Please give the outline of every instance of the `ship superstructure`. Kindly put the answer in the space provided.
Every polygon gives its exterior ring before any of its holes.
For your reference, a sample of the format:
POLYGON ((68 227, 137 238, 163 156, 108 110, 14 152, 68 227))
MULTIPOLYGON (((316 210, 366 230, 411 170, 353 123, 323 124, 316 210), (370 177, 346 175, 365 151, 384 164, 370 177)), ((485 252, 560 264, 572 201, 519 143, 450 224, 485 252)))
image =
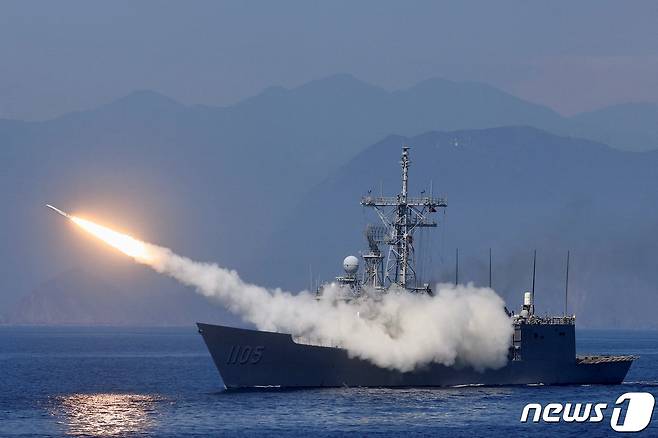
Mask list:
MULTIPOLYGON (((635 356, 595 356, 577 357, 576 352, 575 316, 566 314, 554 317, 536 315, 534 304, 534 269, 533 265, 533 289, 524 295, 520 313, 507 312, 515 331, 510 341, 507 365, 498 369, 476 370, 467 366, 446 366, 436 363, 408 372, 379 367, 368 361, 350 356, 340 345, 320 345, 292 335, 198 323, 199 329, 227 388, 256 387, 411 386, 443 386, 477 384, 492 385, 519 384, 611 384, 622 382, 635 356)), ((361 199, 361 205, 375 210, 381 222, 379 226, 369 225, 364 233, 369 247, 361 256, 365 266, 360 274, 359 258, 350 255, 343 260, 344 273, 333 281, 343 293, 339 296, 332 294, 331 299, 377 299, 377 294, 395 292, 434 294, 429 284, 421 282, 415 268, 414 233, 420 229, 437 226, 431 215, 448 206, 445 198, 430 195, 417 197, 409 196, 409 147, 403 146, 401 159, 402 181, 401 192, 394 197, 374 196, 369 193, 361 199)), ((317 299, 323 299, 325 285, 317 289, 317 299)))
MULTIPOLYGON (((369 193, 361 198, 360 205, 374 209, 382 225, 368 225, 364 233, 369 247, 361 256, 364 262, 364 268, 360 279, 358 274, 359 266, 356 256, 347 256, 342 264, 346 274, 336 277, 336 282, 347 287, 346 298, 361 296, 363 286, 371 291, 386 292, 393 284, 412 293, 433 293, 429 283, 420 283, 415 267, 415 258, 414 233, 422 228, 437 227, 437 222, 431 219, 431 215, 440 209, 447 207, 447 200, 442 197, 436 197, 430 192, 428 196, 413 197, 409 195, 409 170, 411 162, 408 146, 403 146, 400 164, 402 173, 400 193, 393 197, 375 196, 369 193), (381 246, 387 246, 388 250, 383 250, 381 246)), ((321 298, 323 288, 319 288, 317 292, 321 298)))

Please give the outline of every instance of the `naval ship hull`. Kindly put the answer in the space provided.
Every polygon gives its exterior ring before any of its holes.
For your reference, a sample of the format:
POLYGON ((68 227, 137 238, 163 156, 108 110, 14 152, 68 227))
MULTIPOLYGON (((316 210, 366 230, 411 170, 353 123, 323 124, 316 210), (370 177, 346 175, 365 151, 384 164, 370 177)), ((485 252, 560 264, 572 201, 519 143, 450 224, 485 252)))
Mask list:
POLYGON ((301 388, 306 387, 438 387, 468 385, 505 385, 528 384, 562 385, 575 384, 618 384, 623 381, 635 356, 597 356, 575 357, 575 332, 573 326, 530 326, 517 328, 514 340, 509 362, 504 367, 494 370, 479 371, 467 366, 446 366, 434 363, 410 372, 403 372, 379 367, 368 361, 350 356, 345 349, 296 343, 292 335, 198 323, 199 330, 221 375, 227 389, 263 387, 301 388))

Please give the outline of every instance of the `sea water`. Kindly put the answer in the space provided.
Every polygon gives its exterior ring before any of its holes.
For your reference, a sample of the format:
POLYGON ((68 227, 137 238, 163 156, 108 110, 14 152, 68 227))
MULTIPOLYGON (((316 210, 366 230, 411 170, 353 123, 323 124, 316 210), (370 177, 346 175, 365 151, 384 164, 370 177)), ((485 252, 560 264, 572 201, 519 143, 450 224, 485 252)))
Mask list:
MULTIPOLYGON (((30 327, 0 327, 0 436, 229 436, 233 435, 322 436, 346 435, 471 437, 476 436, 611 436, 617 434, 610 427, 610 409, 604 421, 597 423, 520 423, 521 412, 527 403, 606 403, 611 407, 624 392, 650 392, 658 399, 658 331, 577 331, 578 354, 639 354, 623 385, 469 387, 405 389, 366 388, 333 388, 329 389, 224 391, 219 375, 195 327, 184 328, 30 327)), ((658 416, 654 415, 653 421, 641 435, 658 436, 658 416)))

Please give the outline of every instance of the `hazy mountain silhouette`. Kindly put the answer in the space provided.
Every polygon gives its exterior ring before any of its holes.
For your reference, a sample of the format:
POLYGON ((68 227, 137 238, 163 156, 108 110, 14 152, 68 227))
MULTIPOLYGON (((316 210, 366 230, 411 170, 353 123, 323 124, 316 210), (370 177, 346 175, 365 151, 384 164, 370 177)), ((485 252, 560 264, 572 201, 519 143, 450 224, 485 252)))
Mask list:
POLYGON ((616 105, 598 110, 579 114, 571 118, 574 127, 572 132, 576 135, 600 141, 608 144, 617 146, 622 149, 637 150, 645 150, 658 149, 658 104, 648 103, 630 103, 616 105))
POLYGON ((47 325, 63 325, 163 326, 180 325, 192 326, 196 321, 205 320, 225 321, 230 320, 235 324, 241 325, 238 319, 228 315, 222 308, 214 305, 199 295, 185 292, 154 289, 145 289, 133 290, 130 283, 119 286, 116 281, 79 269, 73 269, 62 273, 42 284, 29 294, 23 297, 6 318, 6 322, 12 324, 47 325))
MULTIPOLYGON (((547 108, 524 101, 484 84, 429 80, 407 89, 391 92, 364 83, 348 75, 337 75, 292 89, 273 87, 258 95, 228 107, 185 106, 152 91, 140 91, 96 109, 77 112, 44 122, 0 121, 0 193, 5 207, 0 224, 6 235, 0 254, 1 306, 8 306, 18 296, 66 270, 81 267, 91 272, 112 269, 117 276, 128 268, 115 255, 46 212, 43 206, 46 201, 173 248, 182 254, 239 269, 247 277, 266 279, 268 286, 288 282, 287 272, 265 277, 260 253, 283 223, 299 223, 298 213, 292 210, 313 186, 331 175, 365 148, 392 133, 411 136, 432 130, 470 129, 523 124, 543 127, 559 132, 576 132, 571 122, 547 108)), ((294 242, 277 247, 278 259, 296 263, 298 245, 294 242)), ((374 184, 387 172, 375 162, 364 166, 363 173, 372 176, 374 184)), ((316 214, 341 215, 349 198, 316 214)), ((140 268, 143 276, 142 289, 155 288, 145 268, 140 268)), ((305 223, 291 239, 304 241, 305 223)), ((181 287, 167 282, 160 290, 181 291, 181 287)), ((593 120, 585 124, 600 134, 593 120)), ((296 277, 308 278, 307 267, 296 277)), ((513 192, 500 194, 513 200, 513 192)), ((321 245, 313 250, 318 253, 325 251, 321 245)), ((611 166, 608 171, 615 174, 619 171, 611 166)), ((326 232, 315 227, 314 233, 326 232)), ((649 129, 639 130, 645 136, 649 129)))

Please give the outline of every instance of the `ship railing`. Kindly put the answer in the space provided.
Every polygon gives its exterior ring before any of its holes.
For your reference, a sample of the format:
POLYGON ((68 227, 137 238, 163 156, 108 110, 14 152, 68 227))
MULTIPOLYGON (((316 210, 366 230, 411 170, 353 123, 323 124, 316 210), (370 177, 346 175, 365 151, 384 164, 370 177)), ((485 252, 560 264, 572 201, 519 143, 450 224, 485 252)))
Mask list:
POLYGON ((575 325, 575 316, 540 316, 534 315, 529 318, 525 319, 524 323, 531 324, 536 324, 559 325, 575 325))
MULTIPOLYGON (((426 197, 407 197, 406 205, 437 207, 447 207, 447 203, 446 198, 425 196, 426 197)), ((368 195, 361 198, 361 205, 370 206, 396 206, 400 204, 401 200, 399 196, 392 197, 376 196, 372 196, 368 195)))
POLYGON ((302 336, 292 336, 292 340, 297 344, 313 346, 332 348, 340 348, 340 346, 337 342, 329 340, 320 340, 302 336))
POLYGON ((584 356, 577 356, 576 361, 580 364, 597 364, 619 362, 631 362, 638 359, 640 356, 632 355, 613 356, 609 355, 588 355, 584 356))

